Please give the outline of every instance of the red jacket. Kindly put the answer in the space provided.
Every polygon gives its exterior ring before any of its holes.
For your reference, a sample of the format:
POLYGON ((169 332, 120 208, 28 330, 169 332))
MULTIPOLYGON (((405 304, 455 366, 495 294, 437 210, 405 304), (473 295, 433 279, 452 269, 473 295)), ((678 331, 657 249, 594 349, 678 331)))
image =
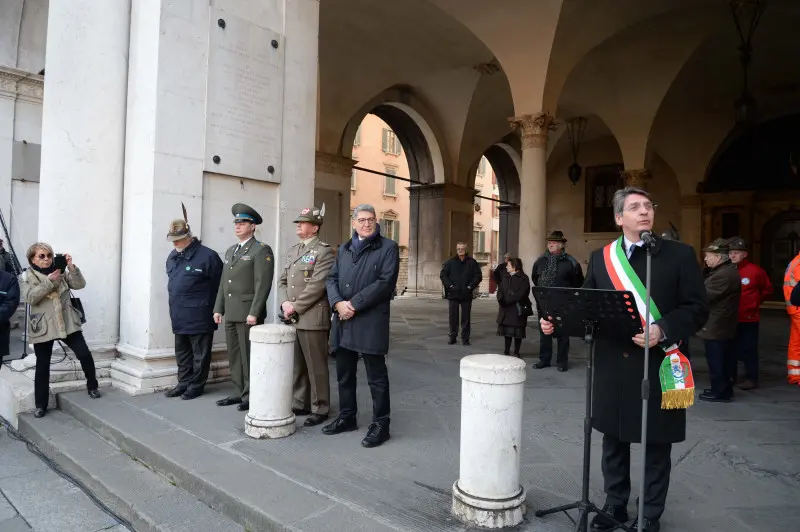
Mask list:
POLYGON ((772 292, 773 288, 766 272, 759 266, 744 258, 737 266, 742 283, 739 307, 739 322, 758 322, 760 318, 759 314, 760 306, 763 302, 772 292))

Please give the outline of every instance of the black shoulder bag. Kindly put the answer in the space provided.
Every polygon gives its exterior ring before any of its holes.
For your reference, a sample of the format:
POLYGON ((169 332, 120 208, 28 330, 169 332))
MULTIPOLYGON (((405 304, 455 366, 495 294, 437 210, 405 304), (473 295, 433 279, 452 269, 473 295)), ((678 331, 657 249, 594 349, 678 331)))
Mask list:
POLYGON ((73 308, 79 313, 80 319, 80 324, 86 324, 85 312, 80 298, 75 296, 70 289, 70 303, 73 308))

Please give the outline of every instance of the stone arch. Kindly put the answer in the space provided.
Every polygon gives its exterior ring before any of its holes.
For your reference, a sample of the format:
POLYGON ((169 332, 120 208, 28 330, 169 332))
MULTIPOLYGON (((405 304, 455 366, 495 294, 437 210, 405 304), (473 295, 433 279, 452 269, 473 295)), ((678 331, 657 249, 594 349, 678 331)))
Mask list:
POLYGON ((339 150, 340 154, 348 157, 352 155, 352 145, 359 127, 365 115, 373 113, 390 126, 397 136, 405 152, 409 167, 410 179, 429 184, 445 182, 450 170, 448 160, 443 155, 445 145, 442 141, 443 137, 429 110, 407 87, 396 87, 383 92, 369 101, 356 112, 346 126, 342 135, 339 150))
POLYGON ((511 203, 502 203, 498 206, 499 214, 499 231, 498 262, 505 253, 510 253, 515 256, 519 253, 519 203, 521 195, 520 175, 521 171, 521 157, 519 151, 519 136, 509 135, 501 141, 489 147, 484 154, 491 166, 496 176, 500 200, 511 203), (516 144, 516 149, 512 144, 516 144))

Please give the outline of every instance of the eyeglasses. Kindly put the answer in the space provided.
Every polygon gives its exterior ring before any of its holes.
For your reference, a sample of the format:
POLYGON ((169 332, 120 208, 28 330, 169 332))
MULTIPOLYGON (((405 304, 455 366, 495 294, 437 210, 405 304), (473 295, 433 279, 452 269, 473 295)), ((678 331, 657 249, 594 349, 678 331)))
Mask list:
POLYGON ((376 222, 376 218, 372 217, 374 218, 360 218, 356 220, 357 223, 362 226, 369 224, 373 224, 376 222))
POLYGON ((49 259, 53 258, 53 254, 51 253, 49 253, 45 254, 41 253, 37 255, 37 258, 41 260, 45 259, 49 259))
POLYGON ((638 212, 643 207, 645 211, 650 212, 654 211, 655 207, 656 207, 653 203, 649 202, 641 203, 637 202, 631 204, 623 210, 630 213, 638 212))

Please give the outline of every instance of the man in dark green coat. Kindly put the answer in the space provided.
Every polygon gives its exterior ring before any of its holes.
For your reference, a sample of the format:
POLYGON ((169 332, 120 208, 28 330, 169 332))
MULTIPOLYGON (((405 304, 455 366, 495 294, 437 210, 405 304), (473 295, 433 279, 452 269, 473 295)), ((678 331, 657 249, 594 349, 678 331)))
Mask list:
POLYGON ((234 216, 235 233, 239 241, 225 252, 223 271, 214 309, 214 321, 220 324, 224 315, 228 358, 231 376, 235 389, 229 397, 217 401, 217 405, 224 406, 239 404, 238 410, 244 411, 249 409, 249 370, 250 350, 249 331, 252 326, 263 323, 266 316, 266 304, 272 285, 274 269, 274 260, 272 248, 254 238, 256 226, 262 224, 262 217, 252 208, 244 204, 238 203, 231 208, 234 216))

